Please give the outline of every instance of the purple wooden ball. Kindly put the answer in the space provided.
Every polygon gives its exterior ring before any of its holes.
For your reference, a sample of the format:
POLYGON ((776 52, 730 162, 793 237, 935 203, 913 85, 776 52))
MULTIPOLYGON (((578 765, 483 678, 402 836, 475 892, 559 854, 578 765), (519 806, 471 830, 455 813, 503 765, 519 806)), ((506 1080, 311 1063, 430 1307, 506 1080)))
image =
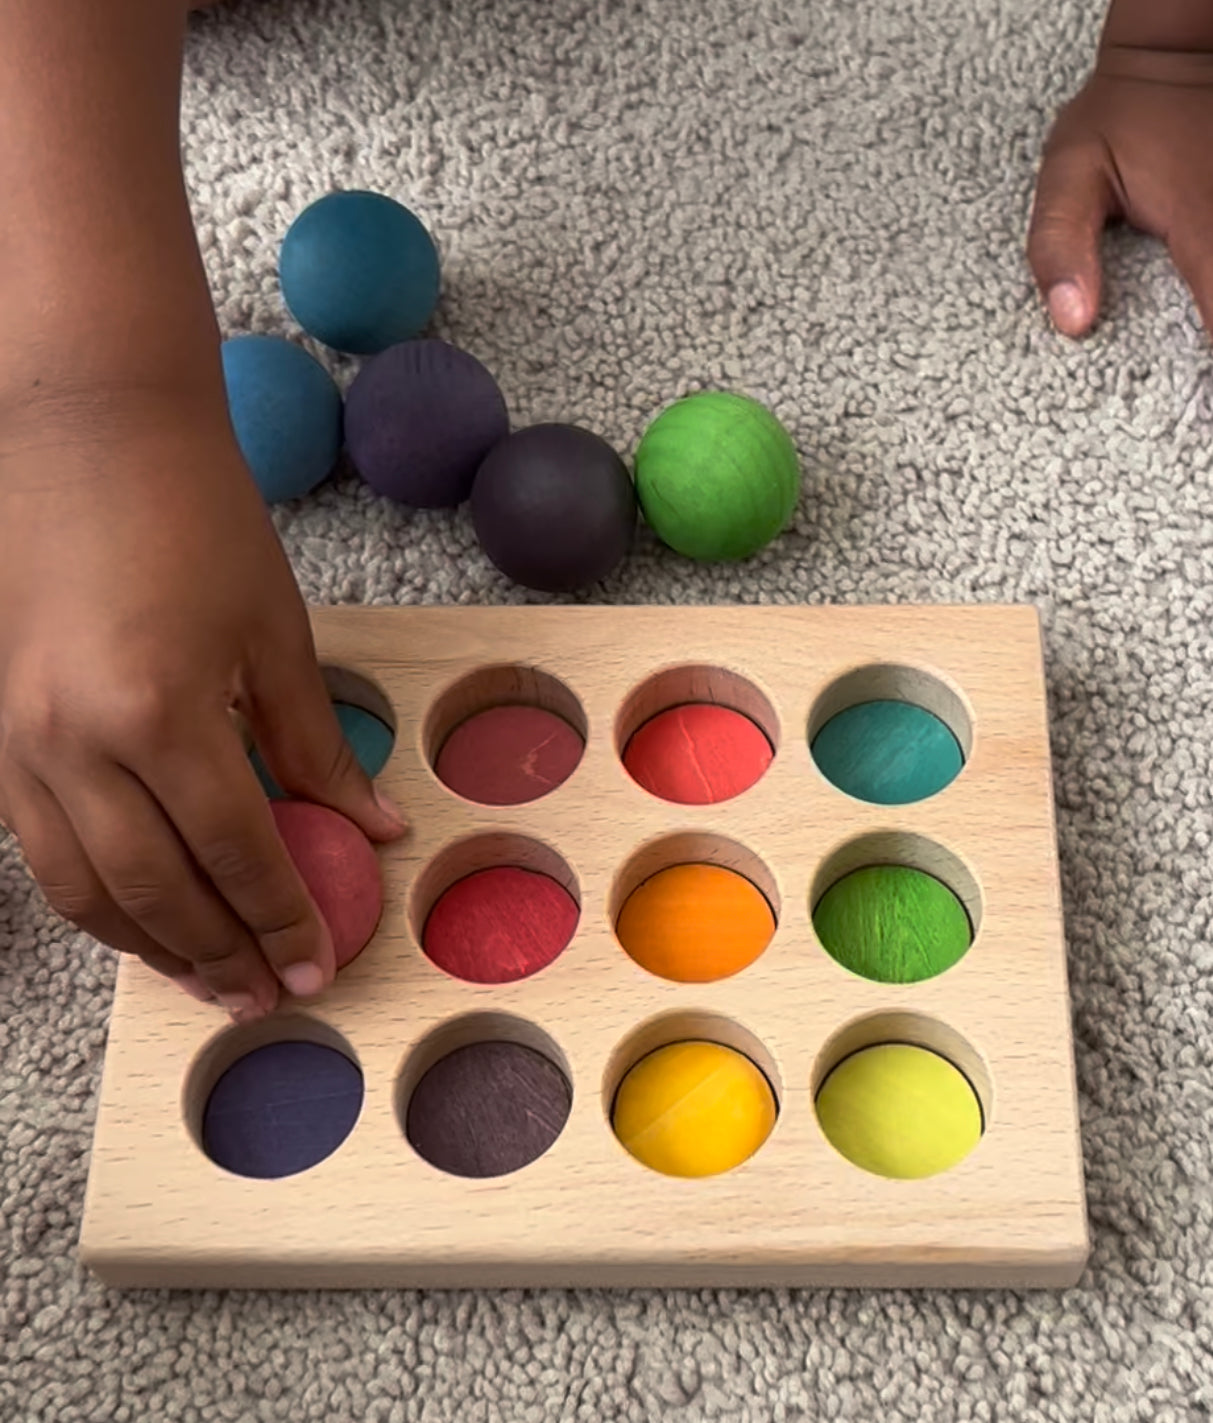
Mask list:
POLYGON ((469 505, 473 524, 482 548, 499 570, 518 584, 540 591, 564 594, 597 582, 614 570, 631 547, 638 516, 637 500, 629 471, 615 450, 597 435, 571 424, 540 424, 517 431, 491 451, 477 473, 469 505))
POLYGON ((473 355, 436 338, 399 343, 368 359, 353 382, 347 395, 345 429, 348 453, 360 474, 376 492, 414 508, 454 507, 467 499, 477 470, 487 454, 510 433, 506 400, 492 375, 473 355))

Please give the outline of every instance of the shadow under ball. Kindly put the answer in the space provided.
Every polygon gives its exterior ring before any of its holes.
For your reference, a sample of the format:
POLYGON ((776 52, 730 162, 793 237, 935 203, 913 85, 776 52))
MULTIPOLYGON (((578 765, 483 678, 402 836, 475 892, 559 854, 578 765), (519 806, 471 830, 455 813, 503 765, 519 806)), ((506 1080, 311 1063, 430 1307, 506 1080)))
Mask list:
POLYGON ((470 510, 475 532, 487 556, 503 574, 522 585, 541 592, 564 593, 591 585, 606 577, 625 558, 634 537, 639 510, 631 477, 619 455, 599 436, 571 424, 540 424, 520 430, 494 448, 479 469, 472 488, 470 510))
POLYGON ((506 401, 494 377, 475 356, 439 339, 400 342, 367 361, 351 385, 346 402, 345 433, 348 452, 361 477, 378 493, 414 508, 454 507, 468 499, 477 470, 488 453, 510 433, 506 401))

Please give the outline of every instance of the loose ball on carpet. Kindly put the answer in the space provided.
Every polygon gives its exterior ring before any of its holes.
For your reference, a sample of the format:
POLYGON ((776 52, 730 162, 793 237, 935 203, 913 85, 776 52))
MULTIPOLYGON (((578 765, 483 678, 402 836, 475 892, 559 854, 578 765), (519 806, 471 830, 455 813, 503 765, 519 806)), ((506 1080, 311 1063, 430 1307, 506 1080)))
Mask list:
POLYGON ((416 336, 430 320, 441 292, 439 256, 429 232, 415 215, 395 200, 374 192, 344 191, 327 195, 304 210, 289 229, 281 246, 279 272, 284 301, 300 325, 311 335, 338 351, 361 355, 371 354, 416 336))
POLYGON ((275 335, 244 335, 223 341, 221 352, 229 415, 240 451, 265 501, 271 504, 302 497, 316 487, 333 470, 341 450, 343 419, 341 392, 327 370, 304 349, 275 335))
POLYGON ((454 507, 468 498, 478 468, 491 450, 510 433, 506 400, 492 375, 476 357, 444 341, 434 339, 401 342, 368 359, 352 383, 346 401, 346 445, 358 472, 377 493, 418 508, 454 507))
POLYGON ((612 447, 594 433, 568 424, 543 424, 521 429, 496 446, 481 465, 473 484, 470 509, 475 531, 488 558, 508 577, 526 587, 550 593, 569 592, 594 584, 612 572, 630 549, 637 521, 636 495, 626 466, 612 447))
POLYGON ((617 1137, 632 1156, 656 1172, 679 1177, 706 1177, 732 1170, 751 1157, 767 1139, 776 1121, 775 1097, 765 1075, 744 1055, 720 1044, 689 1040, 657 1049, 634 1066, 623 1079, 615 1100, 612 1120, 617 1137))
POLYGON ((775 538, 786 527, 795 509, 800 487, 799 458, 791 437, 773 414, 753 399, 728 392, 706 392, 683 398, 657 416, 645 432, 635 455, 636 490, 645 518, 659 538, 682 555, 707 562, 748 558, 775 538))
POLYGON ((378 926, 383 904, 382 877, 375 849, 355 824, 339 813, 327 807, 301 801, 283 800, 270 803, 279 834, 332 935, 337 969, 345 967, 366 947, 378 926))

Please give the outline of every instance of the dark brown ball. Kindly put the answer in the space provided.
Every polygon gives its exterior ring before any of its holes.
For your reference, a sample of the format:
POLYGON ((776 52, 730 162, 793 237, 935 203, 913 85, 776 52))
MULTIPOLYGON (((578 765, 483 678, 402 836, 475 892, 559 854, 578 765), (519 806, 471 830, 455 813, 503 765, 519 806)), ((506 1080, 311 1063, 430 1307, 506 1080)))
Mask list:
POLYGON ((597 435, 574 425, 542 424, 518 431, 492 449, 476 473, 469 506, 476 533, 487 556, 507 577, 524 586, 543 592, 562 593, 585 587, 605 578, 626 556, 634 536, 639 508, 630 474, 616 451, 597 435))
POLYGON ((406 1114, 406 1136, 421 1158, 449 1174, 467 1178, 489 1178, 513 1173, 543 1155, 561 1134, 571 1107, 571 1088, 562 1071, 543 1054, 517 1043, 496 1041, 471 1044, 448 1054, 426 1072, 412 1094, 406 1114))

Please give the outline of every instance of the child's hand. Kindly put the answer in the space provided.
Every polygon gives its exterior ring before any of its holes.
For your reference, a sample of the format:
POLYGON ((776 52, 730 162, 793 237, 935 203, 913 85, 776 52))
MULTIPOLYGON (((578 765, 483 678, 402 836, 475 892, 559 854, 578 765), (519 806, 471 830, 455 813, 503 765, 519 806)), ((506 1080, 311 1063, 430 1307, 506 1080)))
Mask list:
POLYGON ((70 415, 0 433, 0 819, 14 831, 51 905, 97 938, 137 955, 199 996, 214 996, 242 1021, 257 1017, 275 1005, 280 982, 301 995, 320 990, 334 975, 333 946, 280 840, 229 709, 236 705, 247 716, 270 769, 288 790, 341 810, 374 838, 389 839, 400 831, 399 818, 381 806, 341 735, 314 657, 306 611, 261 499, 223 422, 155 407, 155 400, 121 411, 79 401, 70 415))
POLYGON ((1085 334, 1095 321, 1101 303, 1100 235, 1107 221, 1118 217, 1166 242, 1176 266, 1193 293, 1206 328, 1213 333, 1213 54, 1112 46, 1102 50, 1094 77, 1059 116, 1045 149, 1028 244, 1028 258, 1055 325, 1071 338, 1085 334))

